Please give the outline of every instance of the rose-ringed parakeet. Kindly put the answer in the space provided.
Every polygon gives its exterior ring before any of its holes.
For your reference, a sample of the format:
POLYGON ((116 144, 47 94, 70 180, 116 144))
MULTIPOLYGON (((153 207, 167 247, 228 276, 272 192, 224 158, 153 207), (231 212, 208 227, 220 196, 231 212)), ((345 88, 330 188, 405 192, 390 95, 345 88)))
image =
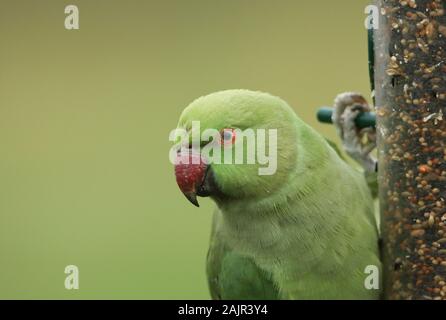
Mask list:
MULTIPOLYGON (((277 97, 264 93, 245 90, 229 90, 211 94, 195 100, 183 111, 177 128, 190 132, 194 121, 199 122, 201 132, 207 129, 216 129, 222 136, 206 141, 196 141, 190 137, 176 144, 178 157, 195 161, 176 161, 175 170, 178 185, 189 200, 198 206, 197 196, 210 197, 216 204, 207 261, 207 275, 212 298, 217 299, 378 299, 381 290, 366 288, 365 281, 368 275, 365 271, 369 265, 381 270, 378 243, 378 231, 372 196, 363 173, 346 162, 329 142, 297 116, 287 103, 277 97), (276 150, 277 166, 274 174, 264 175, 259 174, 260 163, 229 163, 207 161, 203 148, 219 139, 222 146, 230 149, 241 143, 245 146, 247 142, 235 135, 227 134, 236 130, 276 130, 278 139, 266 141, 266 150, 276 150)), ((369 166, 369 150, 363 151, 353 122, 357 112, 352 106, 367 105, 361 96, 348 94, 337 99, 337 117, 333 118, 345 143, 356 158, 369 166)))

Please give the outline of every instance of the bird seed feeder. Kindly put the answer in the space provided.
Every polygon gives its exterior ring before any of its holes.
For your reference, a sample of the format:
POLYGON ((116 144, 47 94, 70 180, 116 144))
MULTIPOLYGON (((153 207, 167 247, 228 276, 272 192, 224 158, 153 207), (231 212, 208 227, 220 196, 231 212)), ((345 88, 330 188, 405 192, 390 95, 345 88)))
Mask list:
POLYGON ((379 26, 374 32, 374 78, 378 141, 379 187, 381 212, 382 246, 385 299, 413 299, 446 300, 446 114, 446 1, 440 0, 374 0, 379 12, 379 26))

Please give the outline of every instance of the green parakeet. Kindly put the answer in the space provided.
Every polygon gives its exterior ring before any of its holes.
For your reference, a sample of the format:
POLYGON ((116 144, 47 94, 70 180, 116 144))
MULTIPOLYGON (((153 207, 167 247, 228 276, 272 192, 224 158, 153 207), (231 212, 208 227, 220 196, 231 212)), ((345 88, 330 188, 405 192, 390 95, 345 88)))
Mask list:
MULTIPOLYGON (((201 134, 207 129, 214 129, 222 135, 205 140, 201 135, 189 136, 185 139, 177 139, 175 170, 177 182, 181 190, 191 202, 198 206, 197 196, 210 197, 216 204, 207 261, 207 275, 212 298, 217 299, 377 299, 380 295, 380 289, 367 287, 368 268, 381 270, 378 243, 379 236, 372 196, 363 173, 346 162, 326 139, 299 118, 286 102, 277 97, 264 93, 245 90, 228 90, 201 97, 190 104, 183 112, 177 127, 190 134, 195 121, 199 122, 201 134), (236 129, 240 131, 249 129, 257 130, 275 130, 278 139, 265 139, 265 149, 276 152, 277 163, 273 174, 259 174, 259 169, 265 167, 265 163, 225 163, 221 161, 208 162, 209 152, 203 152, 209 144, 216 143, 232 153, 238 143, 247 146, 247 140, 234 134, 236 129), (179 158, 191 160, 180 162, 179 158)), ((263 137, 256 136, 257 142, 263 137)))

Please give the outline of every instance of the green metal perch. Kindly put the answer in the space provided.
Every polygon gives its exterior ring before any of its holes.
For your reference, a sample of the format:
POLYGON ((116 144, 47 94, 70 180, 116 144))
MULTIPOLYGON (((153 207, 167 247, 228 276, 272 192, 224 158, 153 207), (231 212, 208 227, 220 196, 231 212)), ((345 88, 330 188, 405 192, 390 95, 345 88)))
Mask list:
MULTIPOLYGON (((376 125, 376 113, 372 112, 366 112, 368 113, 363 113, 358 116, 355 121, 357 126, 360 128, 375 127, 376 125)), ((318 110, 317 114, 317 118, 321 123, 325 123, 332 124, 332 120, 333 108, 331 107, 323 107, 318 110)))

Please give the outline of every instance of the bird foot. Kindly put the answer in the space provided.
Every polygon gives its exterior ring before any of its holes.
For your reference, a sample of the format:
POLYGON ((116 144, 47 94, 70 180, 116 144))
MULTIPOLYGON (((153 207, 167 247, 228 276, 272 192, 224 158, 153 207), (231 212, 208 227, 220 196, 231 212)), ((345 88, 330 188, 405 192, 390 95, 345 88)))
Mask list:
POLYGON ((377 167, 377 160, 370 154, 376 147, 376 129, 371 127, 361 129, 357 127, 355 121, 358 115, 364 112, 370 112, 371 109, 364 97, 357 93, 348 92, 340 94, 336 97, 334 105, 334 110, 332 118, 333 122, 342 141, 343 147, 346 153, 363 167, 366 172, 375 172, 377 167))

